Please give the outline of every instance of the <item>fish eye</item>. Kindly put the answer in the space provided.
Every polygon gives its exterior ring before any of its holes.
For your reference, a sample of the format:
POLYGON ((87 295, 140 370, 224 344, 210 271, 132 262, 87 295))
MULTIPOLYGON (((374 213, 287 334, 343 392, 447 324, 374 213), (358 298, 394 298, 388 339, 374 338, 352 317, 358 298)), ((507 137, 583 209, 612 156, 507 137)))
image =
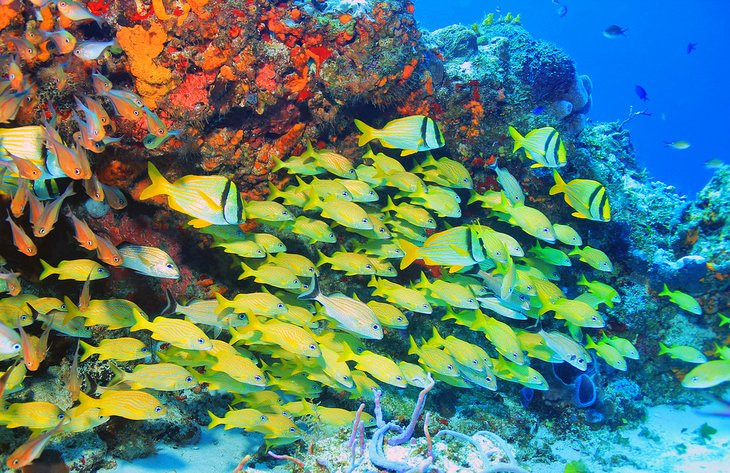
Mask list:
POLYGON ((116 264, 117 263, 120 261, 119 257, 115 256, 114 256, 113 260, 116 264))
POLYGON ((404 319, 400 316, 398 316, 396 320, 400 322, 401 321, 404 319))
POLYGON ((350 379, 349 376, 345 375, 343 376, 343 380, 347 380, 346 381, 350 379))
POLYGON ((239 314, 238 316, 239 320, 241 320, 245 319, 245 314, 239 314))
POLYGON ((259 375, 255 375, 254 378, 257 381, 259 381, 263 378, 259 375))
POLYGON ((103 273, 104 271, 104 269, 102 268, 98 268, 97 271, 99 273, 103 273))
POLYGON ((428 223, 430 224, 433 224, 434 222, 434 220, 432 219, 428 219, 428 223))
POLYGON ((375 195, 374 192, 375 191, 370 191, 369 190, 368 195, 375 195))
POLYGON ((593 321, 597 321, 597 317, 596 316, 592 316, 591 318, 593 321))
POLYGON ((66 304, 64 303, 65 304, 61 304, 60 309, 61 310, 66 310, 67 308, 66 304))
POLYGON ((173 265, 170 263, 169 263, 165 266, 169 269, 173 269, 173 265))
POLYGON ((160 406, 158 406, 154 408, 155 412, 160 412, 162 409, 162 407, 160 406))
POLYGON ((583 358, 579 358, 581 359, 578 359, 578 363, 582 364, 584 363, 584 359, 583 358))
POLYGON ((335 236, 334 233, 330 233, 329 236, 331 238, 333 238, 335 236))
POLYGON ((39 228, 39 233, 41 234, 45 234, 45 230, 46 232, 45 228, 41 228, 40 230, 39 228))
POLYGON ((290 427, 290 432, 294 433, 296 430, 294 427, 290 427))
POLYGON ((284 304, 280 303, 278 305, 277 303, 277 308, 282 309, 284 308, 284 304))
POLYGON ((14 352, 15 351, 19 350, 21 349, 21 345, 16 343, 17 344, 14 344, 12 348, 14 352))
POLYGON ((60 420, 64 419, 65 417, 66 416, 62 413, 61 413, 56 417, 60 420))
POLYGON ((372 269, 372 265, 368 264, 366 266, 365 264, 365 269, 372 269))
POLYGON ((453 367, 450 363, 448 366, 447 364, 447 369, 449 370, 453 370, 453 367))
POLYGON ((423 304, 423 306, 422 307, 426 309, 429 307, 428 304, 423 304))
POLYGON ((189 383, 193 381, 193 380, 192 376, 189 376, 185 378, 185 381, 189 383))
POLYGON ((205 340, 202 338, 198 338, 197 342, 201 344, 205 343, 205 340))
POLYGON ((81 174, 81 170, 77 168, 74 169, 74 174, 79 175, 81 174))
POLYGON ((512 356, 512 357, 516 359, 518 358, 518 354, 517 353, 513 353, 512 356))
POLYGON ((362 221, 364 223, 368 223, 369 219, 367 218, 363 218, 362 221))
POLYGON ((694 376, 691 381, 694 382, 696 382, 700 379, 696 376, 694 376))
POLYGON ((133 113, 135 116, 139 116, 139 112, 138 110, 134 110, 133 113))
POLYGON ((474 359, 476 360, 472 360, 472 362, 474 365, 478 365, 479 361, 478 363, 478 360, 474 359))
POLYGON ((263 251, 261 250, 257 250, 257 254, 263 254, 263 251))
POLYGON ((467 301, 467 303, 471 303, 470 304, 474 302, 475 301, 471 298, 468 298, 467 301))
POLYGON ((380 230, 379 231, 380 233, 384 233, 385 229, 382 227, 378 229, 380 230))
POLYGON ((394 378, 398 381, 401 381, 402 379, 402 377, 401 376, 397 376, 394 378))
POLYGON ((377 324, 374 324, 373 327, 374 330, 379 330, 380 328, 381 327, 377 324))
POLYGON ((260 418, 261 421, 266 421, 267 419, 267 417, 263 415, 261 415, 260 418))
POLYGON ((286 211, 282 211, 282 215, 289 215, 289 212, 285 210, 286 211))
POLYGON ((312 350, 316 350, 316 346, 314 344, 310 344, 312 345, 309 345, 309 349, 312 350))
POLYGON ((313 267, 309 267, 308 270, 308 272, 314 273, 314 269, 313 267))
POLYGON ((27 316, 23 314, 24 315, 22 315, 19 317, 21 321, 25 321, 27 318, 27 316))

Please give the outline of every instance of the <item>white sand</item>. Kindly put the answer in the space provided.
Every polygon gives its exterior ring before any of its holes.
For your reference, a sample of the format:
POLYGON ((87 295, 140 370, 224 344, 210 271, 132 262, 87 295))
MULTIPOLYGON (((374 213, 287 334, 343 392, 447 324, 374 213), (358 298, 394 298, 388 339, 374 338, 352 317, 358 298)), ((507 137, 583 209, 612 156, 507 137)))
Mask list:
POLYGON ((99 470, 103 473, 228 473, 233 471, 244 456, 256 452, 262 442, 261 436, 243 433, 240 429, 232 429, 227 431, 220 427, 210 430, 203 427, 200 441, 196 444, 182 448, 177 448, 167 445, 160 446, 156 455, 150 457, 138 459, 131 462, 117 460, 118 467, 108 470, 99 470))

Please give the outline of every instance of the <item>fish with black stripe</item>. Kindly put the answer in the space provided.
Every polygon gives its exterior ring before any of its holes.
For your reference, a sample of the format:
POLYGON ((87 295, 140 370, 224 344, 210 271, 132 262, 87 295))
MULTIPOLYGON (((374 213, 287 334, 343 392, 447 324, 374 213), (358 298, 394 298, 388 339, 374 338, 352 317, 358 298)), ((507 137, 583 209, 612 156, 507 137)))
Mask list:
POLYGON ((141 192, 140 199, 145 200, 158 195, 167 195, 169 208, 195 218, 188 223, 196 228, 206 227, 212 225, 235 225, 244 223, 245 219, 244 206, 236 185, 229 179, 221 175, 206 176, 187 175, 170 184, 152 163, 148 163, 148 172, 152 183, 141 192))
POLYGON ((418 152, 436 149, 444 146, 444 137, 437 124, 433 119, 422 115, 414 115, 393 120, 389 122, 381 129, 374 128, 356 119, 355 124, 362 134, 357 145, 362 146, 374 139, 378 139, 384 147, 389 148, 402 149, 401 156, 407 156, 418 152))
POLYGON ((527 135, 523 136, 514 128, 510 126, 508 130, 514 141, 513 153, 523 148, 527 157, 536 162, 530 167, 542 167, 557 168, 565 166, 566 162, 566 150, 563 142, 558 132, 553 127, 544 127, 530 131, 527 135))
POLYGON ((564 198, 567 204, 576 210, 572 215, 577 218, 587 219, 605 222, 610 221, 610 205, 605 187, 597 181, 585 179, 574 179, 566 184, 562 178, 556 170, 553 170, 553 176, 556 184, 549 190, 550 195, 564 193, 564 198))

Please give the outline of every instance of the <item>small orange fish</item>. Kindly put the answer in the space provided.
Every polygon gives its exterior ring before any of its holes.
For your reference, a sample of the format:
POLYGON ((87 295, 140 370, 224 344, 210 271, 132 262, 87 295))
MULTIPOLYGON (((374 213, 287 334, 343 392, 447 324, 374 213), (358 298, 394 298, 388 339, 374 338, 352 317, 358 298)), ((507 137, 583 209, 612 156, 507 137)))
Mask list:
MULTIPOLYGON (((40 168, 30 161, 14 155, 6 150, 7 155, 8 155, 17 169, 20 177, 31 180, 35 180, 41 177, 42 173, 40 168)), ((0 165, 9 166, 9 163, 0 160, 0 165)))
POLYGON ((35 225, 36 222, 40 216, 43 212, 44 208, 44 204, 37 198, 33 192, 28 192, 29 214, 29 220, 31 225, 35 225))
POLYGON ((42 361, 38 359, 38 353, 37 348, 30 337, 22 327, 19 319, 18 322, 18 327, 21 337, 21 341, 24 364, 29 371, 36 371, 42 361))
POLYGON ((24 77, 21 69, 17 61, 17 57, 14 57, 8 67, 8 78, 10 82, 10 87, 18 92, 25 90, 24 83, 24 77))
POLYGON ((52 230, 57 221, 61 206, 66 198, 74 194, 73 188, 73 184, 69 184, 65 191, 51 203, 45 207, 43 212, 33 226, 33 232, 36 237, 43 237, 49 234, 52 230))
POLYGON ((66 215, 71 221, 74 228, 75 238, 83 248, 91 251, 97 249, 97 238, 95 234, 83 220, 79 219, 68 208, 66 215))
POLYGON ((83 97, 87 108, 97 115, 100 121, 103 126, 111 125, 113 128, 113 123, 110 118, 106 111, 99 102, 89 97, 84 95, 83 97))
POLYGON ((90 198, 98 202, 103 202, 105 197, 103 188, 100 182, 95 174, 92 174, 91 178, 84 180, 84 187, 87 194, 90 198))
POLYGON ((144 112, 143 108, 143 104, 140 98, 132 92, 121 90, 111 89, 106 91, 103 95, 107 97, 112 103, 117 114, 128 120, 136 121, 138 119, 143 116, 144 112))
POLYGON ((22 178, 18 180, 17 189, 12 198, 10 207, 13 217, 18 218, 22 216, 29 197, 30 192, 27 179, 22 178))
POLYGON ((29 41, 23 38, 16 38, 9 35, 6 39, 14 45, 18 54, 21 58, 27 62, 31 61, 36 56, 38 55, 38 51, 36 47, 29 41))
POLYGON ((47 432, 32 438, 22 445, 17 448, 8 458, 6 463, 9 468, 14 469, 19 469, 29 465, 40 456, 53 435, 57 434, 68 420, 64 419, 59 422, 57 426, 47 432))
POLYGON ((120 266, 123 262, 123 258, 117 249, 107 238, 97 235, 97 253, 100 260, 112 266, 120 266))
POLYGON ((88 165, 88 160, 86 164, 82 162, 82 157, 77 155, 74 149, 67 146, 59 140, 55 139, 55 135, 46 128, 46 141, 49 147, 56 156, 61 170, 69 177, 74 180, 87 179, 91 177, 91 172, 87 174, 86 169, 88 165))
POLYGON ((9 212, 6 220, 10 224, 13 237, 14 244, 20 252, 28 256, 33 256, 37 254, 37 250, 36 246, 32 240, 21 227, 16 224, 12 219, 9 212))

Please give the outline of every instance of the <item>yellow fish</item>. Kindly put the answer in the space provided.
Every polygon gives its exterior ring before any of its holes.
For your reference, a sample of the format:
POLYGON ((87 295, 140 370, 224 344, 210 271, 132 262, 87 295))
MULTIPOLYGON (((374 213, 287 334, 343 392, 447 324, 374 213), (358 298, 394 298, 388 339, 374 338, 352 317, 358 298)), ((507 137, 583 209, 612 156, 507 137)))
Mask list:
POLYGON ((238 278, 240 280, 251 277, 255 277, 254 281, 261 284, 266 284, 283 289, 298 290, 302 289, 302 283, 293 272, 288 269, 270 264, 264 264, 260 266, 255 270, 242 262, 241 265, 243 272, 238 278))
POLYGON ((216 308, 216 313, 220 313, 227 309, 232 309, 237 313, 261 315, 268 317, 274 317, 277 315, 286 313, 289 310, 282 300, 272 294, 265 292, 256 292, 236 295, 232 300, 227 299, 219 293, 215 294, 218 304, 216 308))
POLYGON ((277 345, 289 352, 296 355, 316 358, 322 355, 317 343, 309 330, 273 319, 263 323, 259 322, 258 318, 249 314, 249 325, 237 329, 231 328, 230 330, 232 337, 231 343, 234 344, 241 340, 247 340, 250 345, 251 332, 258 332, 261 334, 253 337, 253 341, 277 345))
POLYGON ((402 372, 408 384, 421 388, 425 388, 428 384, 428 376, 425 370, 419 365, 402 361, 398 363, 398 365, 402 372))
POLYGON ((57 406, 49 402, 41 401, 34 401, 22 403, 12 403, 5 406, 0 412, 0 425, 4 425, 8 428, 26 427, 33 430, 43 430, 50 429, 56 426, 59 421, 66 418, 66 414, 57 406))
POLYGON ((473 312, 476 317, 471 329, 483 331, 485 335, 495 347, 497 351, 518 365, 523 365, 526 361, 518 338, 513 330, 509 325, 494 318, 484 315, 479 309, 473 312))
POLYGON ((118 338, 106 338, 101 340, 97 348, 83 341, 79 341, 79 346, 85 351, 79 360, 84 361, 94 354, 99 355, 99 360, 132 361, 149 357, 151 354, 149 350, 143 342, 135 338, 127 337, 122 337, 118 338))
POLYGON ((197 384, 192 376, 185 368, 172 363, 144 364, 137 365, 131 373, 125 372, 120 369, 112 363, 109 365, 114 376, 108 385, 113 386, 123 384, 135 390, 146 389, 152 389, 158 391, 174 391, 191 388, 197 384))
POLYGON ((123 417, 132 420, 147 420, 160 418, 165 416, 166 412, 166 408, 153 396, 144 391, 132 390, 108 390, 101 394, 100 399, 95 399, 81 392, 79 398, 80 403, 77 410, 78 414, 82 414, 88 409, 95 408, 99 408, 99 414, 103 416, 114 416, 123 417))
POLYGON ((268 420, 268 416, 253 408, 247 408, 243 409, 232 409, 226 412, 225 417, 217 417, 210 411, 208 411, 211 421, 208 426, 209 430, 219 425, 223 425, 225 430, 235 428, 239 428, 245 430, 249 430, 256 426, 259 426, 268 420))
POLYGON ((317 249, 318 258, 317 267, 321 266, 328 263, 333 271, 345 271, 345 276, 360 275, 374 275, 376 271, 372 264, 371 260, 367 256, 357 253, 341 251, 333 253, 332 257, 329 257, 317 249))
POLYGON ((43 270, 39 278, 42 280, 51 275, 57 275, 60 280, 73 280, 83 282, 88 278, 93 281, 109 277, 110 274, 108 270, 95 261, 86 259, 68 260, 61 261, 57 267, 53 267, 42 259, 40 260, 43 270))
POLYGON ((428 345, 424 344, 420 347, 417 346, 412 336, 409 337, 410 346, 408 354, 412 354, 417 355, 421 364, 426 366, 430 370, 443 376, 450 377, 458 377, 460 373, 458 365, 452 357, 446 352, 428 345))
POLYGON ((105 423, 109 420, 109 416, 103 416, 98 408, 91 408, 86 410, 80 414, 78 412, 78 406, 67 411, 67 417, 69 421, 65 423, 62 430, 68 433, 78 433, 87 431, 105 423))
POLYGON ((309 245, 317 242, 332 243, 336 243, 336 236, 328 224, 323 221, 309 218, 300 214, 288 228, 295 234, 301 235, 309 238, 309 245))
POLYGON ((435 327, 433 327, 433 335, 431 339, 427 341, 427 345, 433 347, 438 348, 443 347, 459 365, 477 371, 483 371, 484 367, 482 360, 482 354, 480 350, 476 350, 474 345, 468 342, 462 340, 452 335, 447 336, 444 340, 435 327))
POLYGON ((356 203, 341 200, 331 197, 325 200, 319 199, 316 194, 310 191, 308 203, 302 208, 306 210, 321 209, 321 216, 332 220, 345 227, 355 229, 368 230, 373 229, 373 224, 365 210, 356 203))
POLYGON ((610 221, 610 205, 605 187, 597 181, 584 179, 575 179, 565 183, 557 171, 553 169, 553 176, 556 184, 549 191, 550 195, 564 193, 565 202, 577 211, 572 214, 576 218, 588 219, 605 222, 610 221))
POLYGON ((510 126, 508 130, 514 141, 513 153, 523 148, 527 157, 536 162, 531 167, 544 167, 556 168, 564 166, 567 162, 566 157, 566 150, 564 144, 557 131, 551 127, 545 127, 533 130, 523 137, 516 129, 510 126))
POLYGON ((257 220, 273 222, 279 222, 293 220, 294 218, 288 210, 282 205, 276 202, 270 201, 250 201, 245 204, 245 211, 247 218, 257 220))
POLYGON ((342 353, 339 358, 342 361, 356 361, 356 369, 366 372, 378 380, 400 388, 406 387, 406 382, 403 374, 397 364, 390 358, 368 351, 364 351, 360 354, 355 354, 349 346, 345 344, 342 353))
POLYGON ((359 139, 358 145, 363 146, 374 139, 378 139, 383 147, 401 149, 401 156, 406 156, 422 151, 426 151, 439 148, 444 146, 444 137, 437 124, 433 119, 420 114, 391 120, 381 129, 376 129, 355 118, 355 124, 362 134, 359 139))
POLYGON ((327 296, 320 292, 317 278, 313 275, 309 290, 299 296, 300 299, 307 300, 315 300, 321 304, 324 308, 328 317, 336 321, 339 327, 347 331, 354 333, 363 338, 378 340, 382 339, 383 335, 383 330, 373 310, 363 302, 338 293, 327 296))
POLYGON ((405 254, 400 263, 400 270, 404 269, 411 265, 416 259, 421 259, 429 266, 450 266, 450 272, 455 272, 464 267, 471 266, 485 260, 485 255, 476 231, 466 226, 459 226, 433 234, 419 247, 405 240, 398 241, 405 254))
POLYGON ((105 325, 111 330, 130 327, 134 325, 135 321, 133 313, 135 310, 146 316, 139 307, 134 303, 124 299, 90 300, 86 309, 82 311, 79 307, 74 304, 68 297, 64 297, 65 306, 67 307, 67 311, 65 315, 64 322, 69 322, 73 319, 79 317, 85 319, 84 326, 105 325))
POLYGON ((385 279, 378 279, 373 276, 367 286, 375 288, 372 295, 383 297, 389 302, 401 307, 407 310, 411 310, 418 313, 431 314, 433 311, 432 307, 423 294, 416 290, 404 287, 398 284, 389 281, 385 279))
POLYGON ((293 272, 296 276, 305 277, 311 277, 319 274, 314 263, 308 257, 294 253, 278 253, 277 255, 268 255, 266 262, 278 266, 286 268, 293 272))
POLYGON ((237 225, 245 222, 244 205, 236 185, 228 178, 221 176, 197 176, 191 175, 185 176, 172 183, 166 180, 152 163, 148 161, 148 173, 152 184, 145 188, 140 195, 140 200, 145 200, 158 195, 166 195, 168 199, 168 204, 172 209, 195 218, 188 223, 196 228, 205 227, 211 225, 237 225))
MULTIPOLYGON (((407 328, 409 322, 405 314, 398 308, 390 304, 372 300, 367 302, 367 304, 373 311, 383 326, 392 328, 401 329, 407 328)), ((356 298, 356 294, 352 296, 356 298)))
POLYGON ((613 272, 613 266, 608 256, 601 250, 589 246, 585 246, 582 248, 576 248, 567 254, 572 256, 575 255, 579 256, 580 261, 585 262, 595 269, 607 272, 613 272))
POLYGON ((154 277, 162 278, 179 279, 180 275, 178 267, 169 255, 161 249, 154 247, 127 244, 123 244, 118 249, 119 254, 123 259, 120 266, 134 270, 138 273, 154 277))
POLYGON ((153 339, 167 342, 176 347, 185 349, 196 350, 209 350, 213 346, 209 338, 194 324, 186 320, 172 319, 160 316, 157 317, 151 322, 145 319, 138 310, 133 309, 133 314, 135 323, 130 329, 130 331, 147 330, 151 331, 153 339))
POLYGON ((419 283, 413 286, 417 289, 425 291, 427 296, 435 303, 442 306, 451 306, 455 308, 476 309, 480 306, 476 301, 476 297, 469 288, 455 283, 451 283, 438 279, 430 282, 422 271, 419 283))
POLYGON ((239 382, 254 386, 262 387, 266 385, 265 375, 257 365, 248 358, 232 352, 216 354, 217 362, 210 366, 211 370, 224 373, 239 382))
POLYGON ((357 177, 351 161, 348 158, 330 150, 314 150, 309 140, 307 143, 307 150, 298 158, 311 158, 317 166, 325 169, 329 172, 342 178, 353 179, 357 177))

